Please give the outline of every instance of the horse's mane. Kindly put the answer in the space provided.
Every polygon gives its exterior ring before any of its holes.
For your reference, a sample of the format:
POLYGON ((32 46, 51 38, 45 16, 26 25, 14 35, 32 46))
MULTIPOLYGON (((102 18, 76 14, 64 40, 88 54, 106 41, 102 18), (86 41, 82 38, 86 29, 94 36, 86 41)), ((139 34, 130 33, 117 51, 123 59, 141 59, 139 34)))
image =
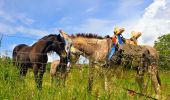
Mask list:
POLYGON ((46 36, 45 36, 38 40, 45 40, 52 36, 56 36, 57 38, 57 35, 55 34, 50 34, 46 36))
POLYGON ((72 34, 71 37, 73 38, 80 37, 93 38, 99 39, 103 39, 105 38, 96 34, 88 33, 75 33, 77 34, 72 34))

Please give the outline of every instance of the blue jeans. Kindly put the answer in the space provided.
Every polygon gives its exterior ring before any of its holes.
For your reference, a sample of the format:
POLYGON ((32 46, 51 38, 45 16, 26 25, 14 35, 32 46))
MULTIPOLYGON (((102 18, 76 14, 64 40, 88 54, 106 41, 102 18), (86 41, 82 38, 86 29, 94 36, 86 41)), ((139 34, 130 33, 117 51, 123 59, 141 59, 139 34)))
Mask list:
POLYGON ((123 43, 122 39, 120 35, 117 35, 118 40, 119 44, 122 44, 123 43))
POLYGON ((108 61, 109 59, 110 61, 112 57, 116 50, 116 45, 113 45, 109 53, 108 61))

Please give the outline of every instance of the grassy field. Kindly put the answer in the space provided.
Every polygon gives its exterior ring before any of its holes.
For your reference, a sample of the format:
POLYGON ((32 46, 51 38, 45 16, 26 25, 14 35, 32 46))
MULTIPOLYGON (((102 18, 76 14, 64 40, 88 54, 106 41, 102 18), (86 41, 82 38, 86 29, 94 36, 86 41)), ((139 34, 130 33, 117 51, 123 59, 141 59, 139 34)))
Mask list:
MULTIPOLYGON (((110 85, 110 91, 106 92, 104 91, 102 81, 103 81, 103 77, 101 77, 97 69, 95 72, 94 78, 93 89, 91 95, 87 92, 87 86, 88 66, 82 66, 81 70, 77 68, 73 68, 69 74, 66 82, 66 86, 65 87, 59 86, 51 86, 51 78, 48 69, 46 72, 43 79, 43 89, 40 91, 35 88, 35 85, 33 73, 31 69, 29 71, 27 75, 24 79, 21 79, 18 75, 18 70, 10 63, 2 61, 0 65, 0 100, 97 100, 95 99, 104 100, 136 100, 140 99, 142 100, 146 100, 147 98, 136 95, 132 95, 130 94, 125 90, 122 88, 126 88, 134 90, 138 92, 139 92, 138 86, 136 82, 135 81, 135 72, 133 71, 124 71, 119 76, 118 74, 119 77, 114 76, 111 78, 110 85)), ((160 74, 162 82, 162 98, 166 100, 170 100, 170 72, 165 72, 161 71, 160 74)), ((149 85, 149 90, 148 94, 153 93, 153 88, 150 86, 151 82, 149 85)))

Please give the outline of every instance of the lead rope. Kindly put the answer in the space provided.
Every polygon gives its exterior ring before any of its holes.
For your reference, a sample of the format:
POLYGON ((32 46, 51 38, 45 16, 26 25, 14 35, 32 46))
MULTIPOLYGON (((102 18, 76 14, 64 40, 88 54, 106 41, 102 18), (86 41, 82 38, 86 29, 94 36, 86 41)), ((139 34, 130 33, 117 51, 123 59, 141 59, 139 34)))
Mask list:
POLYGON ((71 39, 67 39, 67 41, 69 48, 67 50, 67 62, 68 60, 67 66, 67 70, 69 73, 71 65, 70 64, 71 61, 70 60, 71 49, 73 45, 73 43, 71 39))

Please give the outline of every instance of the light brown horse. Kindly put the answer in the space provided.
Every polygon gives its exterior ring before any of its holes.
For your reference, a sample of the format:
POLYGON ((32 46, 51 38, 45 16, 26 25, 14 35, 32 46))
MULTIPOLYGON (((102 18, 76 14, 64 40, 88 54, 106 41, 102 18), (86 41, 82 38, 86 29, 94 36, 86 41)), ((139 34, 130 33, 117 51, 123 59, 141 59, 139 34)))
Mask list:
POLYGON ((52 62, 51 65, 50 70, 50 74, 52 78, 56 76, 56 70, 60 63, 60 60, 56 60, 52 62))
POLYGON ((51 35, 44 36, 44 37, 40 39, 35 43, 31 46, 29 46, 25 44, 21 44, 16 46, 13 51, 13 59, 14 65, 15 65, 19 68, 21 77, 22 76, 26 76, 28 68, 33 68, 34 75, 37 88, 41 89, 42 87, 42 81, 43 75, 45 72, 46 68, 46 64, 48 60, 47 53, 50 52, 56 52, 60 57, 60 62, 61 62, 59 67, 58 67, 57 71, 63 75, 65 75, 67 64, 67 54, 65 48, 65 42, 64 38, 59 35, 53 34, 49 34, 51 35))
MULTIPOLYGON (((131 57, 131 59, 127 58, 125 60, 129 62, 138 62, 140 63, 136 65, 131 65, 136 68, 137 72, 136 79, 140 87, 141 92, 145 92, 144 87, 143 79, 144 77, 144 73, 147 72, 151 78, 152 84, 156 93, 157 98, 159 98, 160 92, 160 81, 157 68, 157 60, 151 55, 156 55, 149 52, 154 49, 150 48, 152 47, 144 46, 138 46, 123 44, 125 45, 119 45, 115 54, 112 58, 112 60, 109 64, 111 65, 109 66, 121 65, 121 62, 124 48, 130 47, 134 48, 129 50, 132 52, 127 53, 127 55, 125 56, 131 57), (134 56, 132 57, 133 53, 133 52, 137 52, 134 50, 139 50, 137 49, 141 50, 141 52, 136 54, 138 56, 136 57, 134 56), (140 59, 139 55, 142 57, 143 61, 140 59)), ((89 73, 88 90, 91 90, 92 88, 94 69, 94 64, 99 64, 100 67, 102 65, 100 64, 105 64, 107 61, 108 54, 111 48, 112 44, 112 40, 109 38, 102 38, 92 34, 79 34, 75 36, 70 36, 64 32, 62 31, 60 31, 60 32, 66 40, 72 41, 73 46, 77 49, 84 53, 85 57, 89 59, 89 73)), ((156 56, 155 56, 156 58, 158 57, 156 56)), ((127 52, 129 51, 124 51, 127 52)))
MULTIPOLYGON (((66 44, 65 48, 67 52, 67 56, 69 61, 69 64, 67 66, 67 70, 66 75, 70 70, 70 68, 75 67, 78 65, 76 64, 79 59, 81 54, 82 54, 82 52, 75 48, 70 45, 72 44, 67 43, 69 44, 66 44)), ((62 78, 62 75, 59 75, 57 72, 57 68, 58 68, 60 64, 60 60, 53 60, 55 61, 51 62, 50 72, 51 78, 51 82, 52 84, 55 83, 54 81, 56 78, 56 83, 58 81, 57 78, 60 77, 62 78)), ((65 85, 64 83, 63 85, 65 85)))

